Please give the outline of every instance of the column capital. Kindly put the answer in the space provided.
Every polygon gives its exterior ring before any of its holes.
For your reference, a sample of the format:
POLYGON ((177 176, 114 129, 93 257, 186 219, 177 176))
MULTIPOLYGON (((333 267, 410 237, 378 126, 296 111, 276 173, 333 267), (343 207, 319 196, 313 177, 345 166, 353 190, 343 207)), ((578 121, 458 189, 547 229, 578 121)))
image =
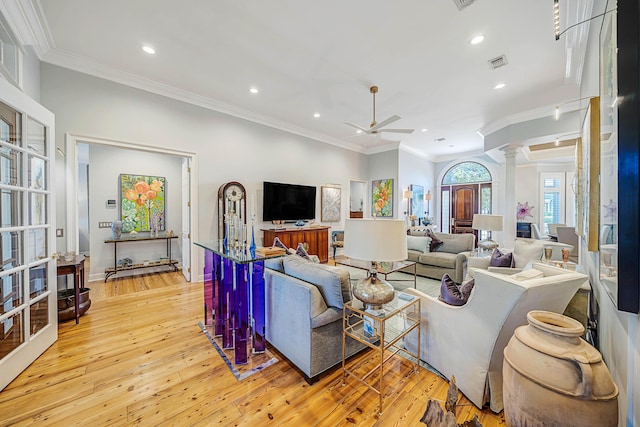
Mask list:
POLYGON ((505 158, 515 158, 518 152, 521 147, 518 145, 506 145, 508 146, 501 147, 500 150, 504 152, 505 158))

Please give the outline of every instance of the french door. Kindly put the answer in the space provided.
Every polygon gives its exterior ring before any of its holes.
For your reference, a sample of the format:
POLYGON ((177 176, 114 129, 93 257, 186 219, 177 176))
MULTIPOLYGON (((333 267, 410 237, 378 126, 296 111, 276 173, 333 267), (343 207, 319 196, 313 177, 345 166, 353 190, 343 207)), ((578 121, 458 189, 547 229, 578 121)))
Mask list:
POLYGON ((57 304, 56 263, 50 256, 55 250, 55 202, 52 191, 55 187, 53 161, 55 154, 53 114, 41 106, 5 80, 0 77, 0 304, 0 391, 4 388, 52 344, 57 340, 57 304))

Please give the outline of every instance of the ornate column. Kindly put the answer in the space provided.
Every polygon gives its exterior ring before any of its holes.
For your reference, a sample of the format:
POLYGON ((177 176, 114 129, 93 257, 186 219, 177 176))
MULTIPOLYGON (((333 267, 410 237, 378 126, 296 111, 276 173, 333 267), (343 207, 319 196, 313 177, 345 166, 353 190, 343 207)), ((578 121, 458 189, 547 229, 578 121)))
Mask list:
POLYGON ((515 243, 516 231, 516 207, 517 203, 516 198, 516 156, 520 147, 513 145, 508 145, 500 149, 504 152, 505 160, 505 178, 504 189, 505 193, 504 213, 503 246, 507 248, 513 248, 515 243))

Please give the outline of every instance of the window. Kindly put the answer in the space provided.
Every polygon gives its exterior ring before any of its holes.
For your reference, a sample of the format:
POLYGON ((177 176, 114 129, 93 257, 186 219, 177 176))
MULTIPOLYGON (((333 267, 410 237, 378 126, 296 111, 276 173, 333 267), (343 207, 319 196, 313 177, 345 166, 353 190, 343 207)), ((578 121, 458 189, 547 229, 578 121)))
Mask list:
POLYGON ((543 203, 542 216, 543 233, 548 234, 549 230, 548 224, 556 224, 565 223, 565 181, 564 174, 541 173, 542 189, 542 199, 543 203))
POLYGON ((491 175, 487 169, 481 164, 474 162, 463 162, 451 167, 444 176, 442 183, 443 185, 454 184, 484 182, 491 182, 492 180, 491 175))

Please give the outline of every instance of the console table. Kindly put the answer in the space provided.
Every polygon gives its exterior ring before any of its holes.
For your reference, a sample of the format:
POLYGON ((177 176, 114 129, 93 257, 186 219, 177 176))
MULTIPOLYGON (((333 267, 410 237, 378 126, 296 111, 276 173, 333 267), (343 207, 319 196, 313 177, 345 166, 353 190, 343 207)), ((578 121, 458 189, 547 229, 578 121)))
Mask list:
POLYGON ((130 271, 139 269, 164 266, 168 267, 173 271, 178 271, 177 265, 179 260, 171 258, 171 245, 172 239, 175 239, 179 236, 173 235, 168 235, 164 233, 157 236, 137 236, 133 237, 124 235, 116 239, 107 239, 103 241, 106 243, 113 243, 114 247, 114 266, 105 269, 105 282, 119 271, 130 271), (125 243, 131 243, 140 242, 142 241, 165 241, 167 258, 143 263, 137 263, 130 265, 118 265, 118 258, 117 254, 118 248, 118 244, 125 243))
POLYGON ((248 362, 248 349, 250 336, 252 352, 262 353, 266 350, 265 325, 266 327, 265 309, 264 260, 284 256, 283 254, 262 256, 248 251, 224 251, 218 243, 193 243, 205 250, 204 287, 204 326, 213 326, 214 335, 222 338, 222 348, 227 349, 234 349, 235 364, 244 364, 248 362))
POLYGON ((308 244, 307 252, 311 255, 317 255, 321 263, 328 263, 328 250, 329 244, 328 231, 330 227, 326 226, 318 226, 316 227, 286 228, 287 229, 261 229, 264 233, 264 246, 270 246, 277 236, 287 247, 296 249, 299 243, 308 244))

